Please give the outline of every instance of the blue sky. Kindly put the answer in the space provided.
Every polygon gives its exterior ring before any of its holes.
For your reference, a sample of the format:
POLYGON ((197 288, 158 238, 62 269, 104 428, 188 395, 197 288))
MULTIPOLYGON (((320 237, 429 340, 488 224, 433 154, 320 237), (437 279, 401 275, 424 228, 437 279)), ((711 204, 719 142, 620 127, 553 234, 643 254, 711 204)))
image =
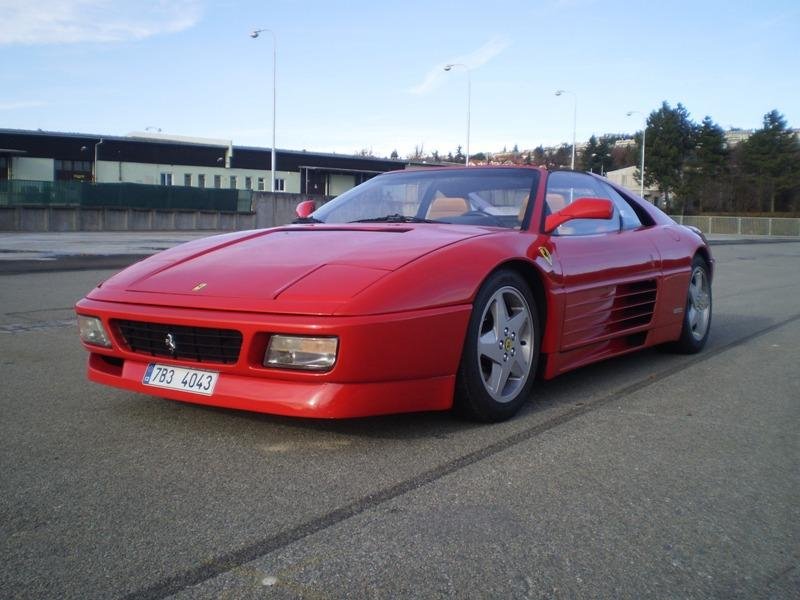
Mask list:
POLYGON ((648 113, 665 101, 684 104, 698 122, 707 114, 724 127, 759 128, 764 113, 778 108, 793 127, 800 127, 800 82, 796 38, 800 25, 800 4, 797 0, 656 2, 600 0, 458 1, 189 0, 0 0, 0 127, 122 135, 154 126, 169 134, 231 139, 238 145, 270 146, 272 126, 272 38, 250 39, 253 28, 271 28, 278 37, 277 145, 281 148, 352 153, 365 148, 386 156, 394 149, 404 156, 419 145, 445 154, 466 141, 466 71, 443 72, 443 65, 453 62, 469 64, 472 82, 471 151, 495 151, 518 144, 521 149, 566 142, 572 138, 572 96, 555 97, 554 90, 564 88, 577 96, 577 137, 580 142, 593 133, 632 132, 641 127, 641 118, 624 116, 631 109, 648 113))

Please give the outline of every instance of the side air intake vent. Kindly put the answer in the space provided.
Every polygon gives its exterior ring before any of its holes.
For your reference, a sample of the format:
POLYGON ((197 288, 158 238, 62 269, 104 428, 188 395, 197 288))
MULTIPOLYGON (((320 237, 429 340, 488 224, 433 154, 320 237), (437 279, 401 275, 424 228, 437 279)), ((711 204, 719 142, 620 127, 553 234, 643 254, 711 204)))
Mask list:
POLYGON ((572 301, 567 302, 564 327, 564 346, 572 346, 590 342, 599 338, 625 332, 638 327, 648 325, 652 320, 655 306, 657 287, 655 279, 637 282, 608 286, 575 296, 572 301))

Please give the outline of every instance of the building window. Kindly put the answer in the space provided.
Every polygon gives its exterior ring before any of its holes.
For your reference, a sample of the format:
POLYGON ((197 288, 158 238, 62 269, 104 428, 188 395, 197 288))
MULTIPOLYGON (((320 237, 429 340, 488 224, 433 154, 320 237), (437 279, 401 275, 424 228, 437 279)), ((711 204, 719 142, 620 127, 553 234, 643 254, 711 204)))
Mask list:
POLYGON ((5 157, 0 157, 0 180, 8 180, 8 172, 9 160, 5 157))
POLYGON ((186 173, 185 175, 184 173, 184 186, 189 187, 192 185, 192 176, 190 173, 186 173))
POLYGON ((236 189, 237 187, 237 176, 230 176, 230 188, 232 189, 236 189))
POLYGON ((66 160, 54 160, 55 172, 55 180, 60 181, 92 181, 92 161, 66 160))
POLYGON ((221 175, 214 175, 214 187, 218 189, 221 188, 221 175))
POLYGON ((252 190, 252 177, 245 177, 245 188, 248 190, 252 190))
POLYGON ((275 191, 279 191, 281 192, 285 191, 285 179, 281 178, 276 178, 275 181, 275 191))
POLYGON ((173 184, 172 173, 166 172, 162 172, 160 176, 161 185, 166 186, 170 186, 173 184))
POLYGON ((265 181, 263 177, 259 177, 257 181, 257 187, 258 191, 264 191, 264 185, 265 181))
POLYGON ((198 187, 201 188, 205 188, 206 182, 206 178, 205 174, 199 174, 198 177, 198 187))

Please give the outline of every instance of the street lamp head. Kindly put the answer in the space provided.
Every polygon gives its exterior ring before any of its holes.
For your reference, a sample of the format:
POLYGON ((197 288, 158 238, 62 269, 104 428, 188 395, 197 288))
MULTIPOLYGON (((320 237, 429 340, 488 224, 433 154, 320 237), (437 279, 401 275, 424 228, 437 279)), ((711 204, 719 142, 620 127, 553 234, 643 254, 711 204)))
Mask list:
POLYGON ((250 33, 250 37, 255 39, 259 37, 259 31, 257 30, 255 30, 250 33))
POLYGON ((555 96, 560 96, 566 91, 564 90, 559 90, 555 91, 555 96))
POLYGON ((454 64, 448 64, 444 66, 444 71, 450 71, 454 66, 454 64))
POLYGON ((632 116, 634 111, 627 111, 626 116, 630 117, 631 116, 632 116))

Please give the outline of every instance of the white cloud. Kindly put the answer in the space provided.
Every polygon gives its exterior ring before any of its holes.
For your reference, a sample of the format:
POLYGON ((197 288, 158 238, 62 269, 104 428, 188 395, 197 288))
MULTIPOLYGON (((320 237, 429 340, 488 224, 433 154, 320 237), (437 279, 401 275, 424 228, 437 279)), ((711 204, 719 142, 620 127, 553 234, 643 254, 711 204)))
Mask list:
POLYGON ((502 52, 510 45, 509 41, 503 38, 493 38, 473 52, 437 64, 432 67, 421 82, 408 90, 409 93, 417 95, 423 95, 433 90, 440 82, 445 72, 444 68, 447 64, 456 63, 460 63, 466 65, 473 70, 487 63, 502 52))
POLYGON ((0 111, 14 110, 21 109, 41 107, 47 105, 47 103, 43 101, 13 101, 11 102, 0 102, 0 111))
POLYGON ((190 28, 199 21, 202 11, 198 0, 0 0, 0 12, 3 22, 0 32, 0 45, 19 44, 25 45, 90 42, 114 42, 141 39, 159 34, 177 32, 190 28))

